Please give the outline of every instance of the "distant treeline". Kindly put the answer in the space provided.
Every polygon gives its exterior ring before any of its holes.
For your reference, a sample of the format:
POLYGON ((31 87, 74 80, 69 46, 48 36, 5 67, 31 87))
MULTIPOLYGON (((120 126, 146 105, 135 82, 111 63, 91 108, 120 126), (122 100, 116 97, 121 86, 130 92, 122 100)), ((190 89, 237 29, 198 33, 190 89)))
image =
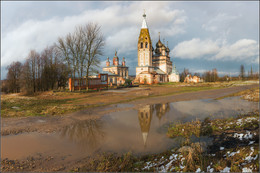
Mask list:
MULTIPOLYGON (((244 65, 241 65, 240 68, 240 72, 238 76, 232 76, 228 75, 228 74, 221 77, 218 74, 218 72, 216 68, 210 71, 206 71, 202 74, 198 73, 195 73, 192 75, 200 77, 205 82, 211 82, 222 81, 239 80, 252 80, 259 79, 259 73, 257 72, 253 72, 252 66, 250 72, 249 70, 246 76, 244 65)), ((185 78, 188 74, 192 74, 189 71, 189 69, 185 69, 185 67, 182 73, 180 73, 180 82, 184 82, 185 78)))
POLYGON ((48 46, 40 53, 33 50, 30 51, 24 63, 18 62, 12 62, 7 68, 8 71, 6 80, 2 81, 1 92, 12 93, 24 92, 26 94, 33 94, 38 92, 65 88, 69 77, 74 78, 78 77, 82 79, 85 75, 87 80, 90 73, 96 70, 100 62, 99 57, 101 56, 104 45, 104 39, 98 24, 89 23, 85 25, 76 27, 74 33, 68 33, 64 38, 58 38, 57 42, 50 46, 48 46))

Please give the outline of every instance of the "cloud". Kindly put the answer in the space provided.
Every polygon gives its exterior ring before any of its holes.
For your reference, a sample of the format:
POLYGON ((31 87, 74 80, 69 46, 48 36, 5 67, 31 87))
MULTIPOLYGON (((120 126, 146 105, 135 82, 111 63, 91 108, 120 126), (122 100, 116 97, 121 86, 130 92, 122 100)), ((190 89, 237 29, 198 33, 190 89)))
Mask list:
POLYGON ((172 52, 173 55, 184 59, 189 59, 200 58, 206 55, 214 54, 218 52, 219 51, 219 47, 217 43, 210 40, 209 39, 205 40, 201 40, 198 38, 193 38, 193 39, 188 41, 184 41, 175 46, 172 52))
POLYGON ((202 28, 207 31, 213 32, 222 31, 227 31, 227 30, 231 25, 232 27, 231 23, 235 21, 236 19, 240 19, 238 18, 242 16, 241 15, 237 16, 233 15, 229 15, 225 13, 220 13, 215 17, 210 19, 209 21, 202 25, 202 28))
POLYGON ((256 60, 256 58, 259 58, 259 42, 258 44, 255 40, 247 39, 240 39, 242 40, 238 40, 238 41, 231 45, 224 45, 219 51, 212 59, 215 60, 230 60, 245 61, 249 61, 251 62, 256 60))
POLYGON ((105 37, 106 44, 105 51, 105 56, 109 56, 107 54, 113 54, 115 49, 125 55, 129 55, 135 53, 137 46, 137 41, 142 21, 142 14, 144 8, 148 9, 146 13, 147 14, 148 26, 153 27, 149 30, 156 31, 160 30, 163 33, 165 37, 179 33, 183 33, 184 31, 183 26, 185 23, 186 18, 183 10, 176 10, 169 8, 171 2, 135 2, 131 3, 113 3, 102 8, 87 10, 79 14, 61 17, 54 17, 43 20, 36 19, 32 20, 28 20, 17 26, 13 30, 3 33, 1 59, 3 66, 9 64, 13 61, 23 61, 28 54, 31 48, 39 52, 47 46, 56 42, 58 37, 66 35, 68 33, 73 31, 76 26, 84 24, 88 22, 98 22, 102 27, 102 31, 105 37))
POLYGON ((257 43, 257 41, 249 39, 241 39, 237 41, 233 44, 227 44, 226 40, 219 40, 213 41, 209 39, 203 40, 198 39, 200 38, 195 38, 193 39, 188 41, 184 41, 175 46, 172 52, 172 55, 182 59, 199 59, 228 61, 240 61, 250 63, 259 62, 259 43, 257 43))

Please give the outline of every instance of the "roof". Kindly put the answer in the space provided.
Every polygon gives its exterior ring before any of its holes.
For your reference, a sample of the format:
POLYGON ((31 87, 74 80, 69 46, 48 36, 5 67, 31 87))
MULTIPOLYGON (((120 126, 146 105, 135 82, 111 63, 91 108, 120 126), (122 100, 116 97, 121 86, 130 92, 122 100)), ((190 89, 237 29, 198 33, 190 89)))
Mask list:
POLYGON ((177 71, 175 64, 174 67, 170 73, 170 74, 174 74, 178 75, 179 74, 178 69, 177 71))
POLYGON ((119 67, 128 68, 128 66, 119 65, 115 66, 116 65, 109 65, 111 66, 107 66, 103 68, 115 67, 119 67))
POLYGON ((156 73, 161 74, 166 74, 166 73, 162 71, 162 70, 157 67, 155 67, 154 70, 156 73))
POLYGON ((151 74, 151 73, 147 71, 144 71, 139 74, 151 74))
POLYGON ((108 76, 117 76, 119 75, 106 71, 102 71, 102 74, 108 74, 108 76))

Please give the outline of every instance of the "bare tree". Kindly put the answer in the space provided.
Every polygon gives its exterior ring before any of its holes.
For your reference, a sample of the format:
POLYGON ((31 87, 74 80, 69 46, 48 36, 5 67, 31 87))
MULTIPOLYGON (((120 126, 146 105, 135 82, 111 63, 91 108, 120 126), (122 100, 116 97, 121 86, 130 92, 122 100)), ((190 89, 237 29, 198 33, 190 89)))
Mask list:
POLYGON ((99 57, 99 56, 103 55, 104 39, 104 38, 101 32, 101 27, 97 24, 90 23, 86 25, 84 29, 85 40, 84 41, 86 46, 86 50, 84 54, 86 55, 87 62, 86 67, 86 77, 87 91, 88 89, 88 77, 90 73, 90 72, 94 71, 95 73, 96 66, 97 68, 100 62, 99 57))
POLYGON ((65 38, 58 38, 58 43, 56 45, 57 50, 58 50, 60 55, 62 56, 64 61, 67 63, 67 67, 69 68, 71 78, 74 80, 75 79, 76 69, 76 60, 74 56, 72 55, 76 54, 73 52, 75 51, 70 49, 74 47, 75 46, 72 46, 74 42, 73 40, 74 40, 73 36, 69 33, 65 38))
POLYGON ((245 76, 245 72, 244 65, 241 65, 240 68, 240 76, 242 80, 243 80, 245 76))
POLYGON ((184 82, 185 78, 189 73, 189 69, 185 69, 185 67, 183 71, 180 75, 180 82, 184 82))
POLYGON ((21 85, 26 93, 29 94, 35 93, 35 92, 39 90, 39 81, 38 83, 40 72, 39 62, 40 60, 40 56, 35 50, 31 50, 24 65, 23 64, 22 73, 21 85))
POLYGON ((99 58, 102 54, 103 49, 104 45, 104 39, 101 30, 100 26, 97 24, 90 23, 84 26, 78 26, 73 33, 69 33, 65 38, 58 38, 57 48, 64 58, 68 66, 71 70, 71 76, 74 81, 77 72, 78 76, 80 80, 79 84, 81 89, 82 79, 85 74, 86 76, 86 84, 88 85, 88 77, 91 71, 96 71, 96 67, 98 66, 100 62, 99 58))
POLYGON ((250 78, 251 79, 253 79, 253 70, 251 65, 250 78))
POLYGON ((13 62, 11 65, 7 66, 8 73, 7 74, 7 84, 8 92, 16 92, 16 93, 20 92, 20 90, 19 81, 22 68, 22 64, 18 61, 17 62, 13 62))

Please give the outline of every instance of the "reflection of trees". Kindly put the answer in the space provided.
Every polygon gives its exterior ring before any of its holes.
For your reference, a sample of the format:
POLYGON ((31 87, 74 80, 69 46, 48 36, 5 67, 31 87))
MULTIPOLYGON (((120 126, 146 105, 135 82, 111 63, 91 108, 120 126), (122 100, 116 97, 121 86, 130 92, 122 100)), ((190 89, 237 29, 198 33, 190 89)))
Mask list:
POLYGON ((156 112, 156 115, 159 119, 160 120, 162 116, 164 116, 168 111, 169 113, 170 107, 169 103, 165 103, 167 104, 156 104, 155 103, 154 108, 156 112))
POLYGON ((102 126, 103 124, 101 120, 85 120, 83 121, 78 121, 63 128, 61 132, 61 137, 66 137, 70 140, 76 143, 82 148, 86 149, 86 150, 90 149, 93 150, 97 149, 103 140, 104 136, 105 133, 102 130, 102 126))

